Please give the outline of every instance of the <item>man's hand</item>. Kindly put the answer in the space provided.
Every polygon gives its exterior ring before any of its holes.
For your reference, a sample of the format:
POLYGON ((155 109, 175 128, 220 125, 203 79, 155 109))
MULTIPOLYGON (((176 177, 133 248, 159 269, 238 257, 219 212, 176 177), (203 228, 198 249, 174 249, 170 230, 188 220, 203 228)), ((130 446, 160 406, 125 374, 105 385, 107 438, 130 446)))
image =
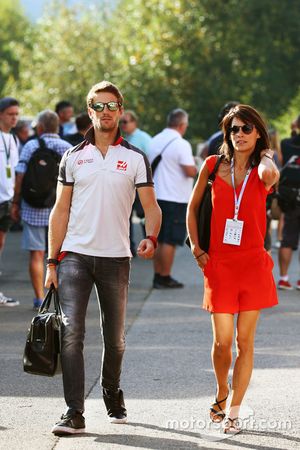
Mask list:
POLYGON ((139 244, 137 251, 138 256, 144 259, 149 259, 153 258, 155 250, 153 242, 149 239, 143 239, 139 244))
POLYGON ((52 283, 53 283, 55 288, 59 287, 58 286, 58 281, 57 277, 56 266, 52 265, 48 266, 47 267, 45 282, 45 287, 49 289, 52 283))
POLYGON ((18 222, 20 218, 20 208, 18 204, 17 203, 13 203, 11 207, 11 211, 10 213, 11 217, 14 222, 18 222))

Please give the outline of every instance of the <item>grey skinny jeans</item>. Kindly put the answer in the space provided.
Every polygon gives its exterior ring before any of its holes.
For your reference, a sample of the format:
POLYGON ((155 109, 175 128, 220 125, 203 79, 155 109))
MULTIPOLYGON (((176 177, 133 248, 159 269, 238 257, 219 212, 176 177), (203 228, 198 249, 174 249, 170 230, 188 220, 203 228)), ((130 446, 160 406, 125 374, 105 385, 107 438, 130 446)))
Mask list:
POLYGON ((104 346, 102 360, 101 383, 104 388, 115 389, 119 387, 123 355, 125 350, 125 323, 130 267, 130 258, 126 257, 114 258, 89 256, 76 253, 68 252, 64 259, 60 263, 58 271, 58 291, 63 312, 62 341, 61 355, 65 401, 70 411, 84 411, 84 359, 83 354, 86 310, 93 285, 95 284, 101 315, 101 329, 104 346))

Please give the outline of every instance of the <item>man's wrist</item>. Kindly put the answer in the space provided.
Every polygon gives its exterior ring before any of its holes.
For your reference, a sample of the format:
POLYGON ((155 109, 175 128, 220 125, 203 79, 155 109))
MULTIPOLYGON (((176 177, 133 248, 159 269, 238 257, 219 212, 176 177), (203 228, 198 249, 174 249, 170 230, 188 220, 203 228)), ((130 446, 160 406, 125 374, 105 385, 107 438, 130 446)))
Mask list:
POLYGON ((146 239, 152 240, 151 241, 153 244, 155 249, 157 248, 158 244, 157 237, 152 235, 148 235, 147 237, 146 235, 146 239))
POLYGON ((58 259, 54 258, 47 258, 46 261, 47 266, 53 265, 51 266, 57 266, 59 263, 58 259))

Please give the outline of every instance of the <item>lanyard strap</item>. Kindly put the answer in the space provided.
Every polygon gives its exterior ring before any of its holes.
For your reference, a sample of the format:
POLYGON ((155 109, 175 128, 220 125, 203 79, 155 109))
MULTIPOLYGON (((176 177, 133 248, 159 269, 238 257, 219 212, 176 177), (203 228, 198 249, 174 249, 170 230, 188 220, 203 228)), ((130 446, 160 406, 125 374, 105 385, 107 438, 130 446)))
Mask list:
POLYGON ((232 159, 231 164, 231 173, 232 183, 234 191, 234 201, 235 205, 234 212, 234 220, 238 220, 238 215, 242 199, 250 174, 252 170, 252 167, 249 167, 249 168, 244 179, 242 187, 240 192, 239 197, 237 197, 236 188, 235 190, 234 171, 234 159, 232 159))
POLYGON ((7 162, 7 166, 10 158, 10 153, 11 147, 10 149, 11 143, 11 135, 10 138, 9 147, 7 147, 7 145, 2 132, 1 131, 1 135, 5 151, 6 155, 7 162))

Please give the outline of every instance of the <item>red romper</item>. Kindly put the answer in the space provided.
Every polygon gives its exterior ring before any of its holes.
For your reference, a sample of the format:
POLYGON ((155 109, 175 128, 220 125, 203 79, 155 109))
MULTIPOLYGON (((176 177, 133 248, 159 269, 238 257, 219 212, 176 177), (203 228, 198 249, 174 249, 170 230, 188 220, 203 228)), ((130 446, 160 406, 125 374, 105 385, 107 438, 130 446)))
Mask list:
MULTIPOLYGON (((278 304, 276 287, 272 272, 274 264, 272 259, 264 248, 264 239, 266 231, 266 198, 268 193, 258 175, 258 167, 252 169, 243 195, 239 212, 238 219, 244 221, 242 237, 240 246, 222 243, 225 227, 226 219, 232 219, 234 215, 234 188, 217 175, 212 188, 212 202, 213 208, 211 220, 211 230, 210 245, 208 253, 210 258, 204 268, 204 291, 203 308, 211 312, 220 313, 237 313, 241 311, 259 310, 263 308, 271 307, 278 304)), ((210 173, 213 169, 218 158, 214 155, 207 158, 206 163, 210 173)), ((242 187, 242 183, 236 187, 237 196, 239 196, 242 187)))

